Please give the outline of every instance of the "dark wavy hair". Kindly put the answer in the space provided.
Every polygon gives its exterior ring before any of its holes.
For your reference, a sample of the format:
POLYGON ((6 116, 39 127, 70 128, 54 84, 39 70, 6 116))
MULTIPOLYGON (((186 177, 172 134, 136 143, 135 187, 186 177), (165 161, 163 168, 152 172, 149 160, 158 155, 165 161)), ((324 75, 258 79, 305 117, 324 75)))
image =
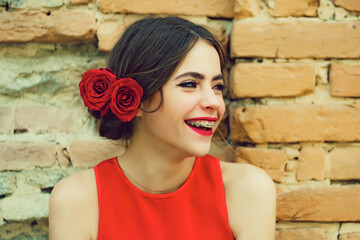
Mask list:
MULTIPOLYGON (((127 28, 110 53, 108 61, 108 68, 112 69, 118 78, 131 78, 137 81, 144 91, 142 101, 146 101, 158 90, 162 91, 161 88, 170 77, 177 67, 200 38, 210 43, 215 48, 219 55, 221 64, 221 69, 224 70, 226 58, 225 52, 221 44, 208 30, 201 26, 181 18, 175 17, 148 17, 134 23, 127 28)), ((128 141, 132 136, 133 132, 134 120, 127 122, 121 122, 110 110, 102 118, 98 110, 90 113, 99 120, 99 135, 114 140, 122 139, 128 141)), ((160 107, 162 99, 159 106, 160 107)))

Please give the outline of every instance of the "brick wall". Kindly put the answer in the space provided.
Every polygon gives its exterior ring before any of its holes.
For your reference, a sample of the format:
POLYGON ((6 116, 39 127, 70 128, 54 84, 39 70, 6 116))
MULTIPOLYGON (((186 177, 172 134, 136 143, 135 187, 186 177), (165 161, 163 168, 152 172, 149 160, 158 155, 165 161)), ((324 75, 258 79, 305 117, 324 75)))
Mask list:
POLYGON ((55 183, 65 176, 95 165, 98 161, 122 153, 124 149, 121 144, 105 141, 97 136, 95 121, 90 118, 82 104, 77 87, 83 72, 91 68, 103 67, 108 53, 127 25, 148 14, 163 15, 177 15, 207 26, 228 48, 232 59, 229 74, 228 111, 222 127, 235 153, 217 138, 211 152, 227 161, 249 162, 265 169, 276 182, 278 192, 276 240, 290 240, 311 239, 315 240, 360 239, 360 0, 214 0, 152 1, 98 0, 0 0, 0 239, 47 239, 48 196, 55 183))

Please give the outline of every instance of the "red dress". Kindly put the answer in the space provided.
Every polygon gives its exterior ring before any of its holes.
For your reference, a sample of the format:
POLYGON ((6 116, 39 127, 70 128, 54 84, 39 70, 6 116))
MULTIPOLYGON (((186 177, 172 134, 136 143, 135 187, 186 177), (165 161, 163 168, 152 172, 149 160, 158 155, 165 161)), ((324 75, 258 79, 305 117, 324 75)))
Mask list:
POLYGON ((176 191, 165 194, 152 194, 144 192, 133 185, 123 173, 116 158, 106 160, 95 166, 95 170, 99 207, 98 240, 193 240, 230 240, 234 239, 229 225, 222 177, 219 160, 209 155, 202 157, 196 157, 192 171, 186 182, 176 191))

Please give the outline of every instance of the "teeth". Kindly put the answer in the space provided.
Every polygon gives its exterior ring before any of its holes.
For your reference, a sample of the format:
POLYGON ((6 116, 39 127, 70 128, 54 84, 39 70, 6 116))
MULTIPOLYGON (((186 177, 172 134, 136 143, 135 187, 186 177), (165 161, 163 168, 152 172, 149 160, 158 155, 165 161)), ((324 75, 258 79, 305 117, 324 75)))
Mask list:
POLYGON ((204 121, 186 121, 186 123, 192 126, 200 127, 200 126, 202 127, 211 128, 215 127, 215 123, 214 122, 204 121))

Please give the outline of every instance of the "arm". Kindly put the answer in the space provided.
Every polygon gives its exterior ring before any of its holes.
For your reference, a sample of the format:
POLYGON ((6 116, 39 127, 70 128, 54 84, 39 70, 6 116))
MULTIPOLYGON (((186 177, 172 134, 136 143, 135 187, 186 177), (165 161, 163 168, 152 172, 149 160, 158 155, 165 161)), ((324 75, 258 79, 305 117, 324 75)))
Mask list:
POLYGON ((273 182, 266 172, 259 168, 248 164, 230 164, 233 166, 227 170, 227 176, 224 180, 229 217, 229 222, 235 238, 238 240, 275 240, 276 209, 276 190, 273 182))
POLYGON ((49 215, 49 240, 61 240, 65 239, 70 240, 91 240, 92 236, 90 230, 93 226, 92 222, 94 222, 94 211, 92 210, 94 206, 92 199, 93 194, 89 190, 89 184, 85 182, 90 172, 84 171, 86 172, 78 173, 66 178, 57 183, 50 196, 49 215))

